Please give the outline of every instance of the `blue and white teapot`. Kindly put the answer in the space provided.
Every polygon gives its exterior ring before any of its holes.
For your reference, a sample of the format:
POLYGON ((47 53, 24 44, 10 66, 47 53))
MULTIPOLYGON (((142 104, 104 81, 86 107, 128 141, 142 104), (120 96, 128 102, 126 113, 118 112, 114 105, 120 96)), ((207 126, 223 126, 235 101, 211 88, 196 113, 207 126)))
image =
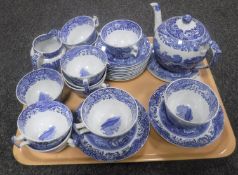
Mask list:
POLYGON ((199 21, 188 15, 181 16, 177 16, 170 18, 163 22, 162 21, 160 5, 156 3, 149 4, 153 7, 155 19, 154 30, 155 34, 154 39, 154 49, 155 57, 159 64, 168 70, 172 72, 183 72, 190 71, 193 69, 200 69, 207 68, 211 66, 217 62, 218 56, 222 53, 219 47, 215 41, 211 40, 210 36, 204 25, 199 21), (207 55, 209 48, 212 50, 213 55, 209 64, 207 66, 199 64, 207 55))

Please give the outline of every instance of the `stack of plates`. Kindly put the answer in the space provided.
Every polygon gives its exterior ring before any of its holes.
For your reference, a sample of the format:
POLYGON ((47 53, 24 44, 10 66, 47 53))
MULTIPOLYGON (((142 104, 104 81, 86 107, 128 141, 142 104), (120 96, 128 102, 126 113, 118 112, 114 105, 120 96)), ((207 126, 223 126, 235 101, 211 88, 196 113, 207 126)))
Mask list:
POLYGON ((133 79, 140 75, 140 74, 144 72, 145 69, 150 58, 151 50, 151 45, 147 38, 147 37, 144 36, 139 42, 138 50, 138 54, 136 57, 132 57, 124 59, 121 59, 113 57, 107 50, 106 45, 99 38, 95 45, 95 46, 100 48, 107 53, 109 65, 108 64, 107 78, 108 80, 119 81, 124 81, 133 79))

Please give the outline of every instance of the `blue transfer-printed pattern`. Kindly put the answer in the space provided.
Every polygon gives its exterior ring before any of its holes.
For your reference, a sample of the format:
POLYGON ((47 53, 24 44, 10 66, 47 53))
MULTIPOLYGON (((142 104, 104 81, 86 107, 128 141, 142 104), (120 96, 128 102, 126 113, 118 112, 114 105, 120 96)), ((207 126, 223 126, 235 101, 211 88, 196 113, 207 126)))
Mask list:
POLYGON ((29 106, 25 109, 22 112, 19 116, 17 122, 18 127, 21 133, 25 134, 25 131, 24 131, 27 121, 38 112, 42 112, 50 110, 50 111, 54 111, 61 114, 66 118, 69 128, 63 135, 51 141, 43 141, 39 139, 39 141, 31 141, 30 145, 28 145, 34 149, 43 150, 45 150, 50 149, 60 144, 64 139, 67 135, 72 125, 73 119, 73 117, 71 111, 64 105, 58 102, 52 101, 40 101, 29 106))
POLYGON ((184 59, 179 55, 177 55, 169 56, 167 52, 161 52, 160 50, 160 46, 157 40, 155 38, 154 41, 154 47, 155 57, 156 59, 160 64, 161 65, 167 69, 173 72, 187 72, 185 71, 191 72, 191 69, 195 69, 193 68, 204 59, 207 55, 203 56, 193 57, 188 59, 184 59))
POLYGON ((137 102, 137 104, 139 107, 139 112, 137 124, 126 134, 122 136, 115 138, 107 138, 109 139, 99 137, 99 136, 94 135, 92 138, 92 134, 88 133, 82 135, 78 135, 74 132, 73 131, 72 137, 74 141, 74 142, 80 149, 82 151, 87 155, 97 160, 108 161, 116 161, 120 160, 125 159, 133 155, 141 149, 145 143, 148 137, 150 128, 148 117, 146 112, 143 106, 137 102))
MULTIPOLYGON (((128 20, 116 20, 107 24, 102 28, 101 33, 101 38, 103 42, 107 45, 107 52, 116 57, 119 59, 126 59, 129 57, 130 57, 134 58, 135 56, 131 54, 131 53, 133 49, 132 47, 115 47, 106 43, 106 39, 108 35, 117 30, 123 30, 130 31, 134 32, 137 36, 138 37, 138 41, 141 39, 142 35, 142 30, 140 26, 136 23, 132 21, 128 20)), ((138 48, 138 42, 134 43, 138 48)))
POLYGON ((83 84, 83 79, 80 77, 73 77, 66 74, 65 72, 67 64, 75 58, 79 56, 89 55, 93 55, 97 57, 105 66, 103 70, 94 76, 89 77, 88 79, 89 85, 91 85, 95 84, 100 81, 104 74, 107 66, 108 61, 107 56, 103 51, 96 47, 88 45, 84 45, 77 47, 70 50, 62 57, 60 62, 61 64, 62 72, 67 80, 69 80, 75 84, 76 85, 82 86, 83 84))
POLYGON ((120 116, 115 116, 111 118, 110 118, 101 125, 101 129, 105 135, 112 135, 118 132, 119 129, 121 124, 120 116))
POLYGON ((81 77, 85 77, 90 75, 90 74, 86 69, 82 68, 80 71, 79 77, 80 76, 81 77))
POLYGON ((202 23, 198 21, 194 19, 194 21, 196 21, 196 26, 194 29, 188 30, 187 29, 184 33, 181 29, 180 30, 176 24, 176 21, 180 18, 181 20, 182 16, 178 16, 180 17, 174 17, 169 19, 160 25, 156 30, 157 34, 162 41, 164 43, 170 47, 171 47, 178 50, 185 51, 198 51, 200 47, 201 46, 207 44, 210 40, 210 36, 205 27, 202 23))
POLYGON ((209 118, 212 118, 216 113, 219 107, 219 104, 215 94, 214 93, 208 86, 204 84, 199 81, 191 79, 182 79, 177 81, 176 81, 169 85, 168 89, 167 89, 166 93, 167 99, 173 93, 182 90, 186 90, 191 91, 201 96, 207 103, 209 107, 209 118))
POLYGON ((223 130, 224 124, 224 115, 221 106, 217 115, 210 123, 193 128, 182 128, 178 126, 173 124, 168 118, 166 114, 166 109, 164 103, 164 98, 163 94, 167 86, 168 85, 164 85, 157 89, 150 99, 149 104, 149 115, 152 126, 154 127, 157 133, 161 135, 164 139, 171 143, 181 146, 186 147, 201 147, 209 144, 215 141, 220 135, 223 130))
POLYGON ((176 115, 177 115, 183 119, 189 121, 191 121, 193 118, 192 111, 190 107, 185 105, 179 105, 178 107, 177 105, 176 112, 177 110, 176 115))
POLYGON ((62 87, 64 86, 64 82, 62 78, 61 74, 60 74, 56 71, 51 69, 47 69, 41 68, 42 69, 35 70, 25 75, 19 82, 17 86, 16 93, 17 97, 23 102, 26 103, 25 98, 26 93, 29 88, 37 82, 43 80, 51 80, 55 81, 62 87))
MULTIPOLYGON (((60 38, 62 42, 67 44, 67 41, 69 33, 76 27, 81 25, 85 25, 86 24, 92 26, 94 29, 95 27, 95 26, 94 22, 92 18, 88 16, 79 16, 77 17, 76 17, 68 21, 62 28, 60 32, 60 38)), ((89 37, 90 38, 92 38, 93 33, 95 33, 95 29, 89 37)))
POLYGON ((51 100, 53 99, 48 95, 50 94, 43 93, 45 92, 40 92, 38 101, 51 100))
POLYGON ((56 132, 56 127, 54 126, 52 126, 50 127, 39 136, 39 140, 49 140, 53 138, 56 132))
POLYGON ((178 73, 174 72, 171 72, 161 66, 156 60, 153 53, 151 54, 151 58, 147 68, 149 72, 157 78, 167 82, 173 81, 177 79, 184 78, 192 78, 198 75, 198 69, 193 69, 189 72, 182 72, 178 73))
POLYGON ((108 35, 117 30, 121 30, 132 31, 139 37, 141 36, 142 32, 142 30, 140 26, 136 23, 132 21, 128 20, 117 20, 113 21, 109 23, 108 23, 102 28, 101 33, 101 38, 105 41, 108 35))
MULTIPOLYGON (((148 37, 143 36, 143 38, 139 41, 138 50, 139 51, 137 57, 129 57, 125 59, 119 59, 110 54, 107 50, 105 51, 108 57, 109 67, 120 67, 133 66, 138 65, 144 62, 148 57, 151 51, 151 47, 150 43, 147 38, 148 37)), ((95 46, 101 49, 105 47, 107 48, 107 46, 103 43, 101 39, 98 39, 96 43, 95 42, 95 46)))
MULTIPOLYGON (((125 146, 130 143, 130 142, 133 138, 135 135, 137 130, 137 126, 134 126, 130 131, 123 135, 115 138, 106 138, 100 137, 94 134, 89 132, 89 133, 84 134, 84 136, 88 141, 90 144, 94 145, 98 148, 104 150, 116 150, 121 148, 125 146)), ((80 105, 76 111, 76 123, 79 122, 81 122, 80 110, 82 105, 80 105)), ((77 129, 74 128, 74 130, 77 134, 77 129)))
POLYGON ((138 107, 134 98, 132 97, 126 92, 122 90, 113 88, 102 88, 104 89, 100 89, 89 95, 86 99, 83 104, 81 113, 83 117, 85 123, 87 124, 87 118, 90 111, 95 104, 103 100, 110 99, 115 99, 125 104, 130 108, 132 116, 132 121, 135 121, 137 118, 138 111, 138 107))
POLYGON ((46 52, 42 53, 45 57, 49 59, 50 57, 51 59, 60 54, 61 50, 62 50, 62 46, 63 46, 62 43, 58 37, 58 30, 54 29, 51 30, 51 31, 46 34, 43 34, 39 36, 34 40, 32 46, 33 44, 34 52, 38 52, 39 51, 35 50, 35 46, 40 42, 53 38, 57 38, 56 39, 61 45, 59 48, 54 51, 50 53, 46 52))

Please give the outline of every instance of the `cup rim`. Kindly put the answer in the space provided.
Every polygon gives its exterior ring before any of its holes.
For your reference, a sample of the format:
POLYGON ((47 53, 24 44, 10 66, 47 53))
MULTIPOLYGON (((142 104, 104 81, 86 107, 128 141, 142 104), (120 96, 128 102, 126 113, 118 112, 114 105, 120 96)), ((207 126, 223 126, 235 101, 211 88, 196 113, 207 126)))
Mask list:
POLYGON ((73 120, 73 115, 71 111, 67 106, 62 103, 55 101, 41 101, 34 103, 28 106, 24 109, 21 112, 18 117, 17 122, 17 127, 20 133, 28 140, 32 142, 39 143, 51 142, 57 140, 67 133, 68 133, 68 131, 72 128, 73 120), (24 133, 20 128, 19 126, 19 122, 18 124, 20 116, 22 116, 24 111, 28 109, 30 107, 37 104, 38 103, 54 103, 60 105, 61 105, 67 110, 70 112, 70 116, 72 119, 71 125, 69 125, 66 131, 67 132, 63 132, 65 133, 61 135, 52 139, 45 140, 43 141, 35 139, 34 139, 30 137, 25 134, 24 133))
POLYGON ((214 119, 217 115, 219 111, 219 101, 217 96, 213 90, 212 90, 210 86, 206 84, 201 81, 190 78, 182 78, 178 79, 169 83, 164 92, 164 100, 166 108, 170 109, 169 110, 172 114, 176 118, 181 121, 189 125, 200 125, 205 124, 209 122, 214 119), (210 90, 213 94, 217 102, 217 109, 214 115, 210 118, 202 122, 196 122, 188 121, 178 116, 178 115, 171 112, 171 108, 167 105, 168 103, 168 98, 167 93, 166 93, 169 87, 174 83, 178 81, 182 81, 180 80, 191 80, 202 84, 210 90))
POLYGON ((60 67, 61 71, 65 73, 67 76, 78 79, 82 80, 85 79, 89 79, 96 76, 101 73, 105 70, 106 67, 107 69, 108 61, 107 54, 97 47, 89 45, 82 45, 78 46, 67 51, 61 59, 60 60, 60 67), (87 49, 89 48, 90 49, 94 48, 95 49, 99 52, 101 52, 105 59, 106 59, 106 63, 105 63, 100 59, 97 57, 103 64, 104 65, 103 69, 95 74, 93 74, 83 77, 77 77, 79 76, 75 77, 73 76, 68 74, 62 67, 62 63, 63 59, 62 58, 64 58, 66 56, 67 52, 71 52, 69 51, 76 49, 74 50, 79 49, 85 49, 83 48, 87 49), (86 48, 87 46, 88 48, 86 48))
POLYGON ((96 93, 101 90, 108 89, 113 89, 122 91, 130 96, 135 104, 136 108, 136 117, 135 119, 131 125, 131 126, 124 130, 124 131, 117 135, 110 136, 104 135, 100 133, 97 133, 93 131, 92 132, 86 123, 85 124, 84 118, 82 114, 82 110, 80 110, 80 113, 82 122, 87 129, 92 133, 96 135, 100 136, 104 138, 113 138, 123 135, 132 129, 132 127, 136 124, 138 120, 139 108, 137 104, 136 99, 128 92, 122 89, 114 87, 105 87, 107 88, 102 88, 95 91, 88 95, 83 102, 81 108, 83 108, 85 104, 85 102, 89 97, 95 93, 96 93))
POLYGON ((139 24, 132 20, 126 19, 116 19, 118 20, 114 20, 107 23, 103 26, 99 34, 101 39, 103 42, 104 43, 109 46, 111 47, 118 48, 126 48, 134 45, 139 42, 140 39, 142 38, 143 34, 141 26, 139 24), (104 29, 105 31, 105 27, 108 27, 106 26, 112 23, 117 22, 119 21, 125 21, 130 22, 136 25, 140 30, 140 34, 136 41, 132 44, 126 46, 120 47, 122 46, 116 46, 112 45, 107 42, 106 41, 102 36, 101 34, 104 29))
POLYGON ((77 16, 73 18, 72 18, 65 23, 60 30, 60 39, 62 43, 70 47, 73 46, 86 42, 88 40, 90 40, 88 39, 92 36, 96 29, 95 30, 96 26, 94 22, 92 17, 91 16, 83 15, 81 16, 77 16), (77 18, 81 18, 79 17, 86 17, 90 19, 91 21, 92 19, 93 25, 93 29, 94 29, 90 35, 82 41, 79 42, 74 44, 67 43, 67 39, 66 42, 62 41, 61 37, 61 33, 62 29, 63 29, 67 26, 68 26, 70 22, 77 18))
POLYGON ((49 33, 45 33, 40 35, 39 35, 36 37, 34 39, 32 43, 32 46, 33 50, 41 54, 52 54, 56 52, 61 49, 61 48, 63 45, 63 44, 60 38, 56 36, 53 36, 49 38, 55 37, 58 39, 56 40, 60 42, 60 46, 58 48, 51 52, 43 52, 35 48, 36 43, 35 45, 36 40, 40 38, 41 37, 49 35, 47 34, 49 33))
POLYGON ((57 71, 53 69, 47 68, 38 68, 40 69, 33 70, 24 75, 18 82, 17 86, 16 87, 15 93, 18 100, 18 101, 24 105, 28 106, 27 102, 25 102, 21 99, 20 98, 18 95, 18 90, 21 82, 25 79, 26 79, 27 76, 29 76, 34 72, 36 72, 42 70, 52 71, 58 74, 62 81, 61 89, 60 89, 59 93, 56 98, 52 99, 54 100, 58 98, 61 94, 63 90, 64 86, 64 81, 62 75, 57 71))

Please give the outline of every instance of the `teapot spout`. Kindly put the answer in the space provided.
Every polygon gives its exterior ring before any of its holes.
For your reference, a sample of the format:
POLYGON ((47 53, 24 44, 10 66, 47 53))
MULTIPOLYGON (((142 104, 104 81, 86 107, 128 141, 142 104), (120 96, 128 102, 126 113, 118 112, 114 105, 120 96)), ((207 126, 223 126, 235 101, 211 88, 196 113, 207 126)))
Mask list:
POLYGON ((152 7, 154 11, 154 31, 159 27, 162 22, 161 10, 160 7, 159 3, 153 2, 154 3, 150 3, 150 4, 152 7))

